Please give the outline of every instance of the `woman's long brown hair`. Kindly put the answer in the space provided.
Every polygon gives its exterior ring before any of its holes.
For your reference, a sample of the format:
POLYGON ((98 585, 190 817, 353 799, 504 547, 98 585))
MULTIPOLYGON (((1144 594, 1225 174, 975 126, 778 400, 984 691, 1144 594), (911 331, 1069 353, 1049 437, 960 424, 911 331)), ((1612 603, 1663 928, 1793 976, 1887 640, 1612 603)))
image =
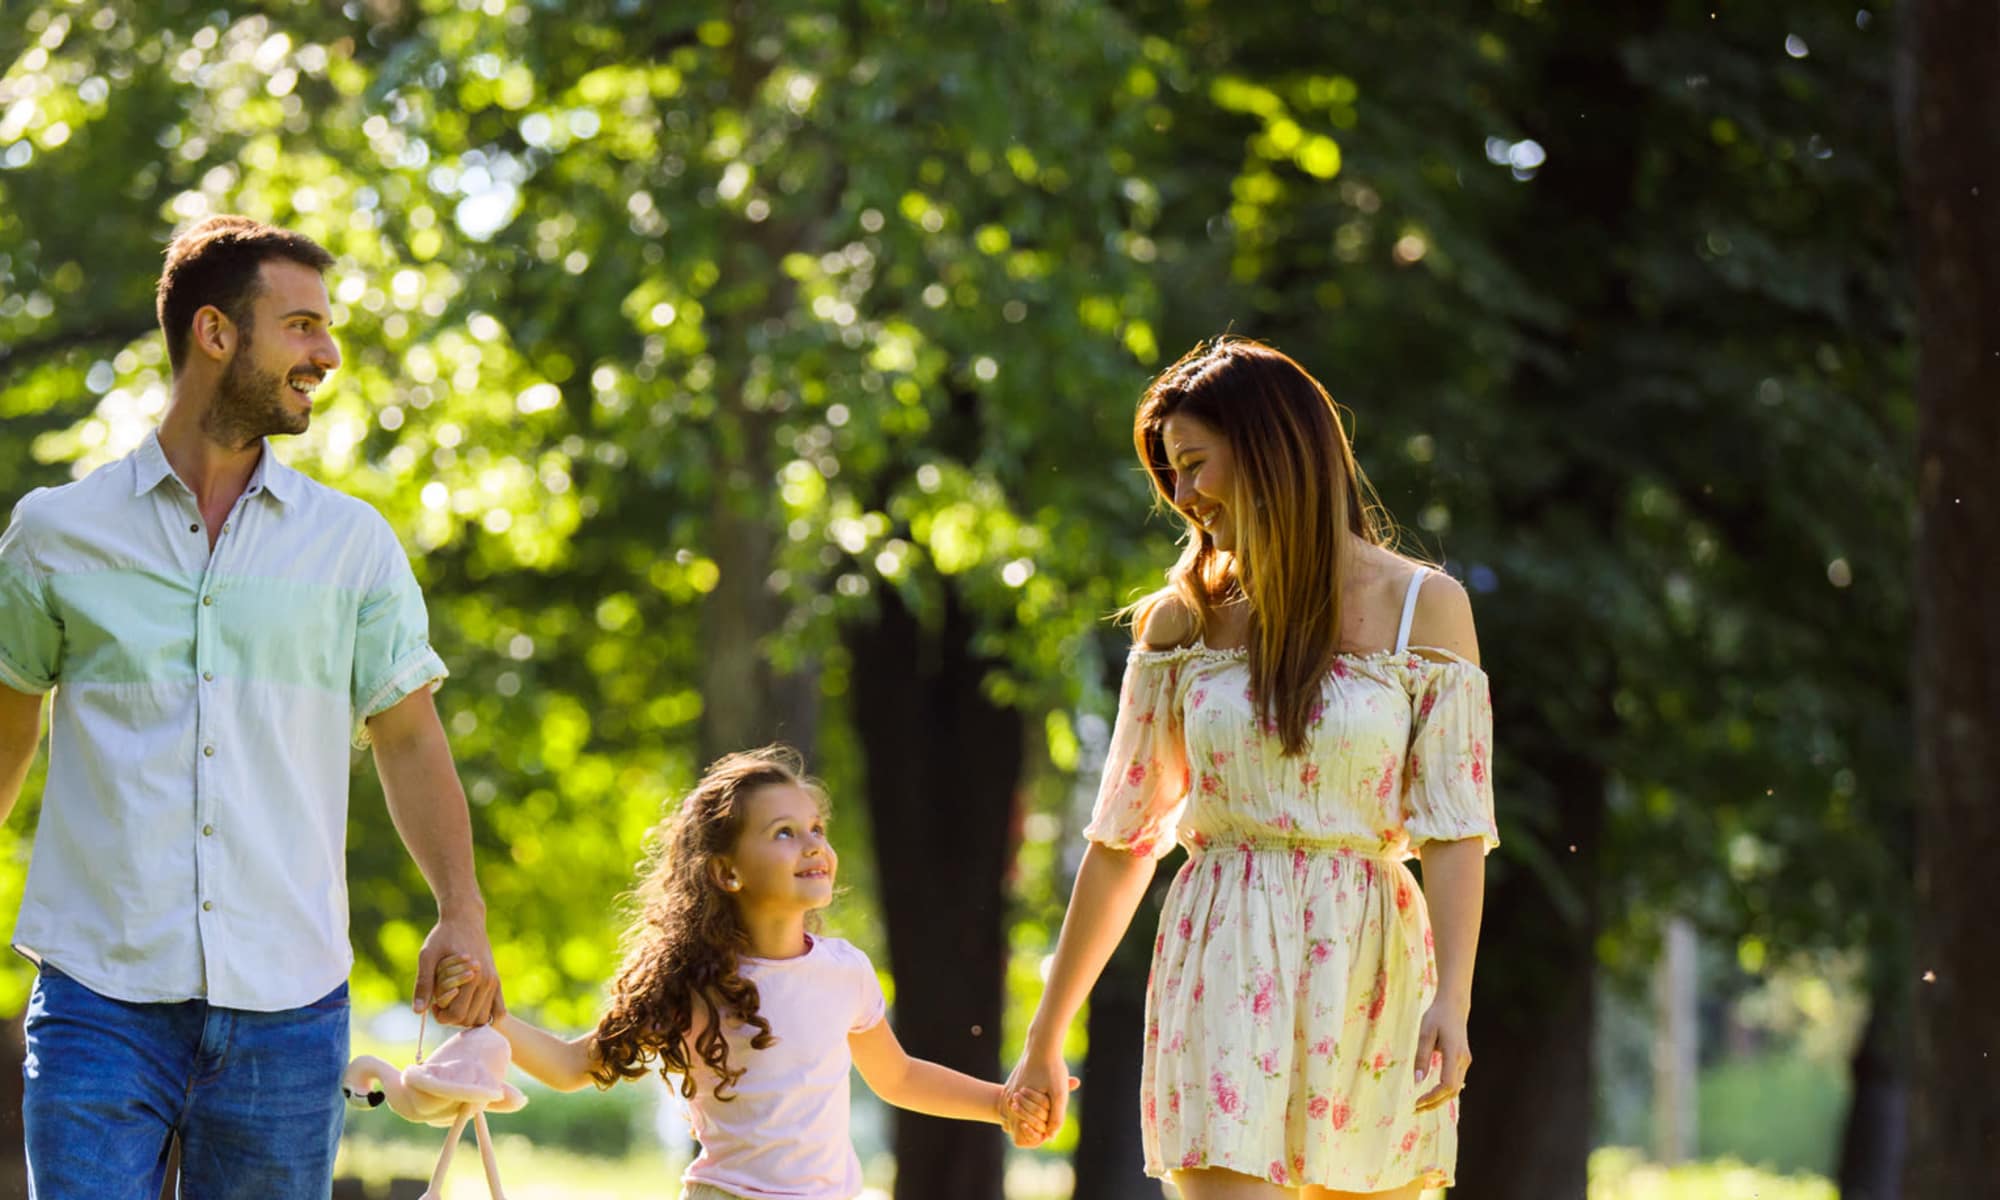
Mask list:
POLYGON ((1140 601, 1133 609, 1140 626, 1151 609, 1171 594, 1184 602, 1205 638, 1217 607, 1242 594, 1253 616, 1247 654, 1253 694, 1263 719, 1279 734, 1287 756, 1306 748, 1309 713, 1339 650, 1346 536, 1386 548, 1393 540, 1392 526, 1355 458, 1338 408, 1325 388, 1288 355, 1254 340, 1229 335, 1196 347, 1156 378, 1143 397, 1135 415, 1134 445, 1161 502, 1173 509, 1175 475, 1165 448, 1164 423, 1170 415, 1185 414, 1212 428, 1227 441, 1234 461, 1234 495, 1225 501, 1237 535, 1234 553, 1217 550, 1210 533, 1184 511, 1188 539, 1163 591, 1140 601))
POLYGON ((596 1027, 592 1076, 600 1086, 642 1077, 657 1067, 663 1077, 681 1074, 680 1094, 691 1100, 698 1091, 692 1068, 696 1057, 717 1075, 716 1097, 725 1100, 746 1068, 730 1066, 723 1016, 758 1030, 749 1044, 756 1049, 766 1049, 774 1040, 768 1021, 759 1014, 759 991, 739 970, 739 956, 748 951, 748 939, 733 901, 720 887, 709 864, 736 848, 750 794, 767 785, 803 787, 824 806, 823 792, 804 773, 801 758, 787 747, 774 746, 728 755, 712 764, 678 808, 648 835, 652 854, 635 894, 638 910, 624 937, 624 956, 608 1009, 596 1027), (688 1042, 697 1009, 704 1015, 701 1032, 688 1042))

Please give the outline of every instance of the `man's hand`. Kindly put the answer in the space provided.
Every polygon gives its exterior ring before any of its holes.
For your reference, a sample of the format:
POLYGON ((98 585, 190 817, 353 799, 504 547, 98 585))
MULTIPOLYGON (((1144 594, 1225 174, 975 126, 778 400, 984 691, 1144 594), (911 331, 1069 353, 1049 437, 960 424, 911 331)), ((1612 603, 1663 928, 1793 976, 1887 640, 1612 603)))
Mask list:
POLYGON ((441 1023, 460 1026, 487 1025, 505 1014, 505 1005, 483 919, 459 915, 442 917, 426 939, 420 955, 414 992, 414 1009, 420 1013, 429 1010, 441 1023))

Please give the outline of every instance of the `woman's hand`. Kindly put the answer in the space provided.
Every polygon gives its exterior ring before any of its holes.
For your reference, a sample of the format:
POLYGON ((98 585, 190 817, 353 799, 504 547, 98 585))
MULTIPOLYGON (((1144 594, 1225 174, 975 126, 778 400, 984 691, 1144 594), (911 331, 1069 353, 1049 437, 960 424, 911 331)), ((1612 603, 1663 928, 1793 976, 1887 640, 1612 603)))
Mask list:
POLYGON ((1472 1061, 1467 1032, 1467 1008, 1463 1003, 1439 999, 1427 1010, 1421 1022, 1415 1060, 1417 1085, 1433 1080, 1435 1084, 1416 1101, 1416 1112, 1426 1112, 1454 1099, 1463 1089, 1467 1071, 1472 1061))
POLYGON ((1064 1122, 1069 1092, 1080 1083, 1070 1072, 1060 1054, 1036 1054, 1027 1048, 1005 1084, 1004 1091, 1010 1103, 1019 1102, 1028 1105, 1031 1111, 1046 1108, 1039 1113, 1042 1120, 1023 1122, 1007 1130, 1018 1148, 1035 1148, 1055 1135, 1064 1122))

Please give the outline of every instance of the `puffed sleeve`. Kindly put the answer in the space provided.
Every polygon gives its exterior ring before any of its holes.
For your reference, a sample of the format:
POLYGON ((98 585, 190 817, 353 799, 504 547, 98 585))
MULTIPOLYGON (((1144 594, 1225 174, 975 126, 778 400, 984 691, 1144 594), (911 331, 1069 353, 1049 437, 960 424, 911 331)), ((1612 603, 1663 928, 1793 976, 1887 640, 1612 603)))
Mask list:
POLYGON ((1188 771, 1177 697, 1177 683, 1185 655, 1135 650, 1128 660, 1115 725, 1091 821, 1084 831, 1085 837, 1110 847, 1157 859, 1171 851, 1177 826, 1185 805, 1188 771))
POLYGON ((1499 845, 1491 776, 1492 714, 1487 676, 1479 667, 1464 661, 1441 662, 1419 657, 1411 660, 1413 718, 1403 797, 1403 820, 1412 846, 1428 841, 1480 838, 1489 852, 1499 845))

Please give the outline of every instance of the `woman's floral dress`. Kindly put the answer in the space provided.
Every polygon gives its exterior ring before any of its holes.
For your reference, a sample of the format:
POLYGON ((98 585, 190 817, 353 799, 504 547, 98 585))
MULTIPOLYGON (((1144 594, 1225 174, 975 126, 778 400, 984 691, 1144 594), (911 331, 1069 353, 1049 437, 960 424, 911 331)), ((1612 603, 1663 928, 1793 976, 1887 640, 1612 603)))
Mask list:
POLYGON ((1436 967, 1426 903, 1404 861, 1423 841, 1474 838, 1497 847, 1491 780, 1491 713, 1486 675, 1470 662, 1407 651, 1338 657, 1324 682, 1306 753, 1291 759, 1254 709, 1245 653, 1196 647, 1166 651, 1134 650, 1128 663, 1110 752, 1087 837, 1112 847, 1159 857, 1178 841, 1190 851, 1165 900, 1149 984, 1141 1099, 1146 1170, 1155 1177, 1182 1168, 1220 1167, 1286 1185, 1365 1191, 1452 1183, 1457 1149, 1457 1102, 1418 1115, 1414 1102, 1438 1077, 1416 1084, 1413 1061, 1421 1019, 1436 992, 1436 967))

